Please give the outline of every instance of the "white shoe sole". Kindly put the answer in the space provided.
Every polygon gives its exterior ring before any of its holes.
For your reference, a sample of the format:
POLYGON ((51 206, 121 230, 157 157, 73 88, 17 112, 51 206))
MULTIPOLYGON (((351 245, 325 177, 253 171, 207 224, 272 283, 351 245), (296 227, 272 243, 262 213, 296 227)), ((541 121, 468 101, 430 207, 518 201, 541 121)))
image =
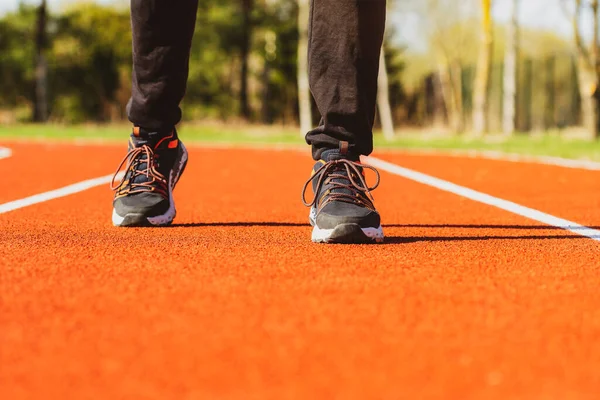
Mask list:
POLYGON ((341 224, 332 229, 321 229, 317 226, 314 227, 312 233, 312 241, 316 243, 338 243, 351 244, 374 243, 384 243, 384 236, 382 227, 374 228, 363 228, 356 224, 341 224))
POLYGON ((384 235, 382 227, 374 228, 362 228, 360 225, 352 223, 345 224, 341 224, 332 229, 321 229, 316 224, 316 207, 311 207, 309 217, 309 221, 313 228, 311 239, 316 243, 346 243, 350 244, 354 243, 358 244, 363 243, 384 243, 384 235))

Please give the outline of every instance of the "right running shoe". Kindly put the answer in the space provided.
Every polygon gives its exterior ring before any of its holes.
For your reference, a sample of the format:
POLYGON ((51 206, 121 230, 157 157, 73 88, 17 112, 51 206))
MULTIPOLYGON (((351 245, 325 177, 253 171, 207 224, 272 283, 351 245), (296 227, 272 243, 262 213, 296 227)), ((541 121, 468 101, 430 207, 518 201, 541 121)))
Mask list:
POLYGON ((188 154, 184 145, 179 139, 175 129, 166 134, 148 131, 135 126, 129 140, 129 151, 119 166, 111 183, 111 187, 115 192, 113 204, 112 222, 114 226, 128 227, 164 226, 171 224, 176 214, 176 210, 173 198, 173 190, 185 169, 188 158, 188 154), (116 184, 119 173, 125 164, 124 177, 116 184))
POLYGON ((307 207, 311 207, 309 222, 313 226, 312 241, 318 243, 381 243, 385 240, 379 214, 374 207, 371 191, 378 187, 380 179, 378 171, 373 167, 361 164, 358 155, 352 155, 348 150, 348 143, 342 142, 339 150, 328 150, 322 153, 322 159, 317 162, 313 169, 311 178, 305 184, 302 195, 303 202, 307 207), (377 180, 374 186, 369 187, 366 182, 363 169, 371 169, 377 176, 377 180), (312 182, 314 198, 310 203, 306 201, 305 192, 312 182))

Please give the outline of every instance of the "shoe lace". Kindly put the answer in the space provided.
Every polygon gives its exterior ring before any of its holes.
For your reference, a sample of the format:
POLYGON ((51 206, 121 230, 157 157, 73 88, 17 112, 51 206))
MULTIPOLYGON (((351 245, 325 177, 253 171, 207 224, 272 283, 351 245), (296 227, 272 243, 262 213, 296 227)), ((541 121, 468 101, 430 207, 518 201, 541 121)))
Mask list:
POLYGON ((131 149, 123 159, 119 165, 111 181, 111 189, 116 192, 116 197, 145 192, 157 192, 164 196, 168 196, 167 181, 164 175, 157 170, 156 161, 158 157, 149 146, 144 145, 131 149), (123 178, 116 183, 119 175, 124 165, 126 173, 123 178), (134 182, 138 176, 142 176, 146 178, 143 182, 134 182), (142 163, 146 164, 146 168, 139 168, 142 163))
POLYGON ((321 208, 331 201, 339 201, 359 205, 370 209, 374 209, 373 203, 374 199, 370 192, 379 186, 380 180, 380 174, 374 167, 343 159, 328 162, 320 168, 308 179, 303 188, 302 195, 303 204, 308 207, 311 207, 318 203, 318 207, 321 208), (361 170, 370 169, 376 174, 376 183, 372 186, 368 186, 361 170), (306 192, 309 185, 316 180, 317 181, 314 198, 309 203, 306 199, 306 192), (324 194, 320 196, 320 201, 318 195, 321 191, 322 187, 327 184, 331 186, 324 194))

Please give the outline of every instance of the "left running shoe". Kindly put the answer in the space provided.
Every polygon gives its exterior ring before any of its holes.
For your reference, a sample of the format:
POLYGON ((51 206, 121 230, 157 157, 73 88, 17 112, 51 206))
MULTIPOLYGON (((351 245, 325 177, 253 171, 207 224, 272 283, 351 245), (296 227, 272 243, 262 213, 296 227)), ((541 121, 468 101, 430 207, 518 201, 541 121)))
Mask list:
POLYGON ((173 190, 185 169, 188 158, 188 154, 184 145, 179 139, 175 129, 166 135, 156 132, 151 132, 135 126, 129 140, 129 151, 120 164, 111 183, 111 187, 115 192, 113 204, 112 223, 116 226, 126 227, 163 226, 171 224, 176 215, 176 211, 173 197, 173 190), (124 164, 125 165, 124 176, 118 184, 114 184, 124 164))
POLYGON ((322 159, 317 162, 313 169, 312 174, 304 186, 302 194, 303 203, 310 208, 309 222, 313 226, 312 241, 319 243, 344 243, 349 244, 372 243, 383 243, 384 237, 380 216, 375 208, 371 191, 377 188, 380 179, 378 171, 374 168, 360 163, 359 156, 348 151, 350 145, 346 142, 340 142, 340 150, 333 149, 323 152, 322 159), (377 177, 376 182, 373 186, 367 186, 364 169, 372 170, 377 177), (306 190, 312 184, 314 195, 313 201, 308 202, 305 197, 306 190))

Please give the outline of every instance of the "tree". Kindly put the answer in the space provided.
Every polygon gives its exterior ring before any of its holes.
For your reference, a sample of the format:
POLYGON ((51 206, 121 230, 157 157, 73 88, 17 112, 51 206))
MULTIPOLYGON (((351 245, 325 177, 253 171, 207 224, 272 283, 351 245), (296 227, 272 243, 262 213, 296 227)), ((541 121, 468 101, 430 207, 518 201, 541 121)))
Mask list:
POLYGON ((519 46, 518 35, 518 8, 519 0, 511 0, 512 10, 512 17, 507 29, 506 42, 506 48, 504 64, 503 88, 503 130, 506 135, 512 135, 516 129, 517 91, 517 70, 519 46))
POLYGON ((596 138, 600 138, 599 97, 598 86, 600 82, 600 75, 599 66, 600 60, 599 47, 600 43, 599 30, 599 4, 598 0, 590 0, 588 3, 581 0, 574 0, 574 11, 571 16, 573 33, 577 49, 578 59, 577 65, 578 69, 578 81, 581 98, 584 124, 591 137, 596 138), (591 49, 585 44, 581 34, 581 14, 585 7, 591 12, 593 28, 593 38, 591 49))
POLYGON ((254 4, 254 0, 241 0, 242 6, 242 22, 241 49, 240 91, 240 113, 243 118, 250 119, 251 115, 248 92, 249 66, 249 61, 251 50, 253 25, 252 16, 252 12, 254 4))
POLYGON ((487 117, 488 107, 489 88, 493 48, 493 29, 491 13, 491 0, 481 0, 482 15, 481 22, 481 46, 477 65, 477 69, 474 86, 473 101, 473 131, 475 135, 481 135, 487 131, 488 127, 488 121, 487 117))
POLYGON ((42 0, 37 12, 35 46, 36 51, 35 86, 35 98, 33 118, 35 122, 45 122, 48 117, 48 104, 47 91, 48 93, 47 82, 48 68, 45 54, 47 46, 47 9, 46 0, 42 0))
POLYGON ((423 66, 413 62, 409 65, 409 70, 417 70, 420 75, 420 79, 424 79, 426 75, 433 72, 437 73, 435 81, 439 86, 445 110, 451 131, 455 133, 463 132, 465 128, 465 114, 463 106, 463 73, 464 67, 473 63, 477 57, 477 48, 473 44, 472 38, 476 33, 473 26, 475 0, 405 0, 397 4, 405 14, 419 16, 418 27, 428 39, 428 46, 431 52, 426 55, 427 65, 423 66))
POLYGON ((440 84, 443 98, 451 129, 455 133, 459 133, 463 132, 464 128, 463 101, 462 90, 462 66, 458 59, 452 59, 452 61, 445 57, 441 57, 438 62, 438 71, 440 84))
MULTIPOLYGON (((20 4, 15 12, 6 14, 0 18, 0 108, 11 109, 18 107, 31 107, 31 112, 35 103, 35 79, 36 57, 35 29, 38 12, 38 8, 27 4, 20 4)), ((34 114, 21 116, 23 120, 31 120, 34 114)))
POLYGON ((51 96, 52 119, 64 122, 82 122, 87 120, 106 121, 123 118, 124 103, 130 94, 131 42, 131 33, 129 13, 125 10, 120 10, 91 3, 84 3, 72 6, 67 12, 56 18, 54 24, 52 45, 48 54, 49 63, 53 79, 49 80, 51 96))
MULTIPOLYGON (((269 119, 264 121, 268 123, 278 122, 284 124, 298 124, 299 118, 299 103, 298 70, 300 66, 298 60, 299 52, 298 48, 299 32, 298 0, 265 0, 256 2, 255 18, 256 24, 255 28, 257 38, 259 30, 266 33, 264 42, 255 40, 254 55, 257 63, 261 57, 270 70, 268 80, 263 78, 262 85, 268 85, 269 95, 268 104, 262 106, 268 108, 269 119)), ((310 105, 310 92, 308 97, 310 105)), ((305 22, 309 21, 307 16, 305 22)))
POLYGON ((389 97, 389 82, 385 57, 385 51, 382 45, 379 64, 378 85, 377 102, 380 120, 385 140, 392 140, 394 136, 394 128, 389 97))
POLYGON ((308 74, 308 44, 309 10, 309 0, 298 0, 298 31, 299 35, 298 50, 298 65, 297 69, 298 91, 300 130, 302 135, 306 134, 312 127, 312 105, 308 74))

